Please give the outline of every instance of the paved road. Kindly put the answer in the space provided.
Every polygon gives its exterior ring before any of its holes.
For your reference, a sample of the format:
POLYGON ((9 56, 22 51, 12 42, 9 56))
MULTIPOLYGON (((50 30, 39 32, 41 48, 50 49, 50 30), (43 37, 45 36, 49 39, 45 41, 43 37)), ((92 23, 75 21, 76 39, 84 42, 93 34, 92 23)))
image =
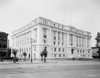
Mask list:
POLYGON ((46 63, 37 63, 31 64, 27 63, 19 64, 21 63, 14 64, 12 63, 8 64, 10 63, 5 64, 5 63, 0 64, 0 66, 4 67, 8 67, 7 66, 10 68, 6 69, 8 68, 1 68, 0 71, 0 78, 100 78, 100 63, 98 62, 94 62, 82 61, 84 62, 78 61, 73 61, 75 62, 71 61, 66 62, 62 61, 64 62, 52 62, 54 63, 50 62, 45 64, 46 63), (8 66, 12 66, 13 67, 10 67, 8 66), (35 65, 37 66, 34 66, 35 65))
POLYGON ((40 67, 34 68, 36 67, 30 68, 24 68, 10 69, 1 69, 0 72, 0 78, 100 78, 100 65, 79 65, 75 66, 63 66, 51 67, 47 68, 49 67, 40 67))

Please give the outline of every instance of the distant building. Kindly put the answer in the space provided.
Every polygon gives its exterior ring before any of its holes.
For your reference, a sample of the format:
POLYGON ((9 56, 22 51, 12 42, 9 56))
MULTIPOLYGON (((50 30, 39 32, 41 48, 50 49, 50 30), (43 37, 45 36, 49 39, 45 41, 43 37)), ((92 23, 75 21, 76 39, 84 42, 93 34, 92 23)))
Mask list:
POLYGON ((92 57, 97 58, 98 58, 99 54, 97 53, 98 49, 98 47, 92 47, 92 57))
POLYGON ((5 58, 7 56, 8 44, 9 46, 8 41, 8 34, 4 32, 0 32, 0 58, 5 58))
POLYGON ((32 54, 33 58, 40 58, 40 52, 45 48, 43 47, 47 47, 48 54, 48 58, 72 58, 72 56, 78 57, 79 55, 81 59, 82 58, 92 58, 91 47, 91 33, 86 31, 80 30, 72 26, 66 26, 62 24, 57 23, 50 20, 46 19, 42 17, 40 17, 34 20, 30 23, 19 29, 13 32, 12 31, 13 48, 14 48, 18 49, 19 53, 18 51, 18 57, 23 58, 23 52, 27 52, 27 58, 30 58, 31 52, 31 40, 32 42, 32 54))

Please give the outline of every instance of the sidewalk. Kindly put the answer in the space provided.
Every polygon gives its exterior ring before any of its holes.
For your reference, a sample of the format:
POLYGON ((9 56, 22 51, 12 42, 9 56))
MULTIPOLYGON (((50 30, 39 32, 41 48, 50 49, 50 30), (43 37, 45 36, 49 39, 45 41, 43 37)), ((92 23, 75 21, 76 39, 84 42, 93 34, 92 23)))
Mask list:
POLYGON ((30 60, 27 61, 21 61, 14 63, 12 62, 14 61, 6 61, 0 62, 0 69, 13 69, 24 68, 28 68, 41 67, 51 67, 60 66, 64 66, 71 65, 69 66, 80 65, 100 65, 100 61, 86 61, 74 60, 76 61, 70 60, 47 60, 47 61, 45 64, 43 61, 37 60, 33 60, 32 64, 30 60))

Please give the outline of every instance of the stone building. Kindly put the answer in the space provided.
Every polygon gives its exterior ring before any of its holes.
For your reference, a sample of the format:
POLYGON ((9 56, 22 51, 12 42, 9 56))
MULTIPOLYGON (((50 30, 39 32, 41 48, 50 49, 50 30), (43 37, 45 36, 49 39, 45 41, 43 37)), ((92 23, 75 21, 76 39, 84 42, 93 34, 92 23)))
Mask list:
POLYGON ((6 58, 7 56, 8 44, 9 46, 8 41, 8 34, 4 32, 0 32, 0 58, 6 58))
POLYGON ((76 57, 80 56, 80 58, 92 58, 91 47, 91 33, 89 32, 78 29, 72 26, 64 25, 53 21, 42 17, 38 17, 40 18, 37 18, 28 24, 24 26, 19 29, 12 32, 13 33, 12 38, 13 44, 12 44, 14 49, 15 48, 18 49, 18 56, 19 58, 23 58, 23 52, 27 52, 27 59, 28 57, 29 59, 31 54, 33 58, 40 58, 40 52, 45 48, 43 47, 47 47, 48 54, 48 58, 72 58, 72 56, 76 57))

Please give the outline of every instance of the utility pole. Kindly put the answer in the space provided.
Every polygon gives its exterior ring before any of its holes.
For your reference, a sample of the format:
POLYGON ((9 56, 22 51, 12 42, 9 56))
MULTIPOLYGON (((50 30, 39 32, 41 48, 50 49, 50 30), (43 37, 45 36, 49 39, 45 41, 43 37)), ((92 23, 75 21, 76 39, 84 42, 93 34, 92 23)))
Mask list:
POLYGON ((1 62, 3 62, 3 52, 1 47, 1 62))
POLYGON ((33 62, 32 59, 32 38, 30 38, 31 48, 31 64, 33 62))

